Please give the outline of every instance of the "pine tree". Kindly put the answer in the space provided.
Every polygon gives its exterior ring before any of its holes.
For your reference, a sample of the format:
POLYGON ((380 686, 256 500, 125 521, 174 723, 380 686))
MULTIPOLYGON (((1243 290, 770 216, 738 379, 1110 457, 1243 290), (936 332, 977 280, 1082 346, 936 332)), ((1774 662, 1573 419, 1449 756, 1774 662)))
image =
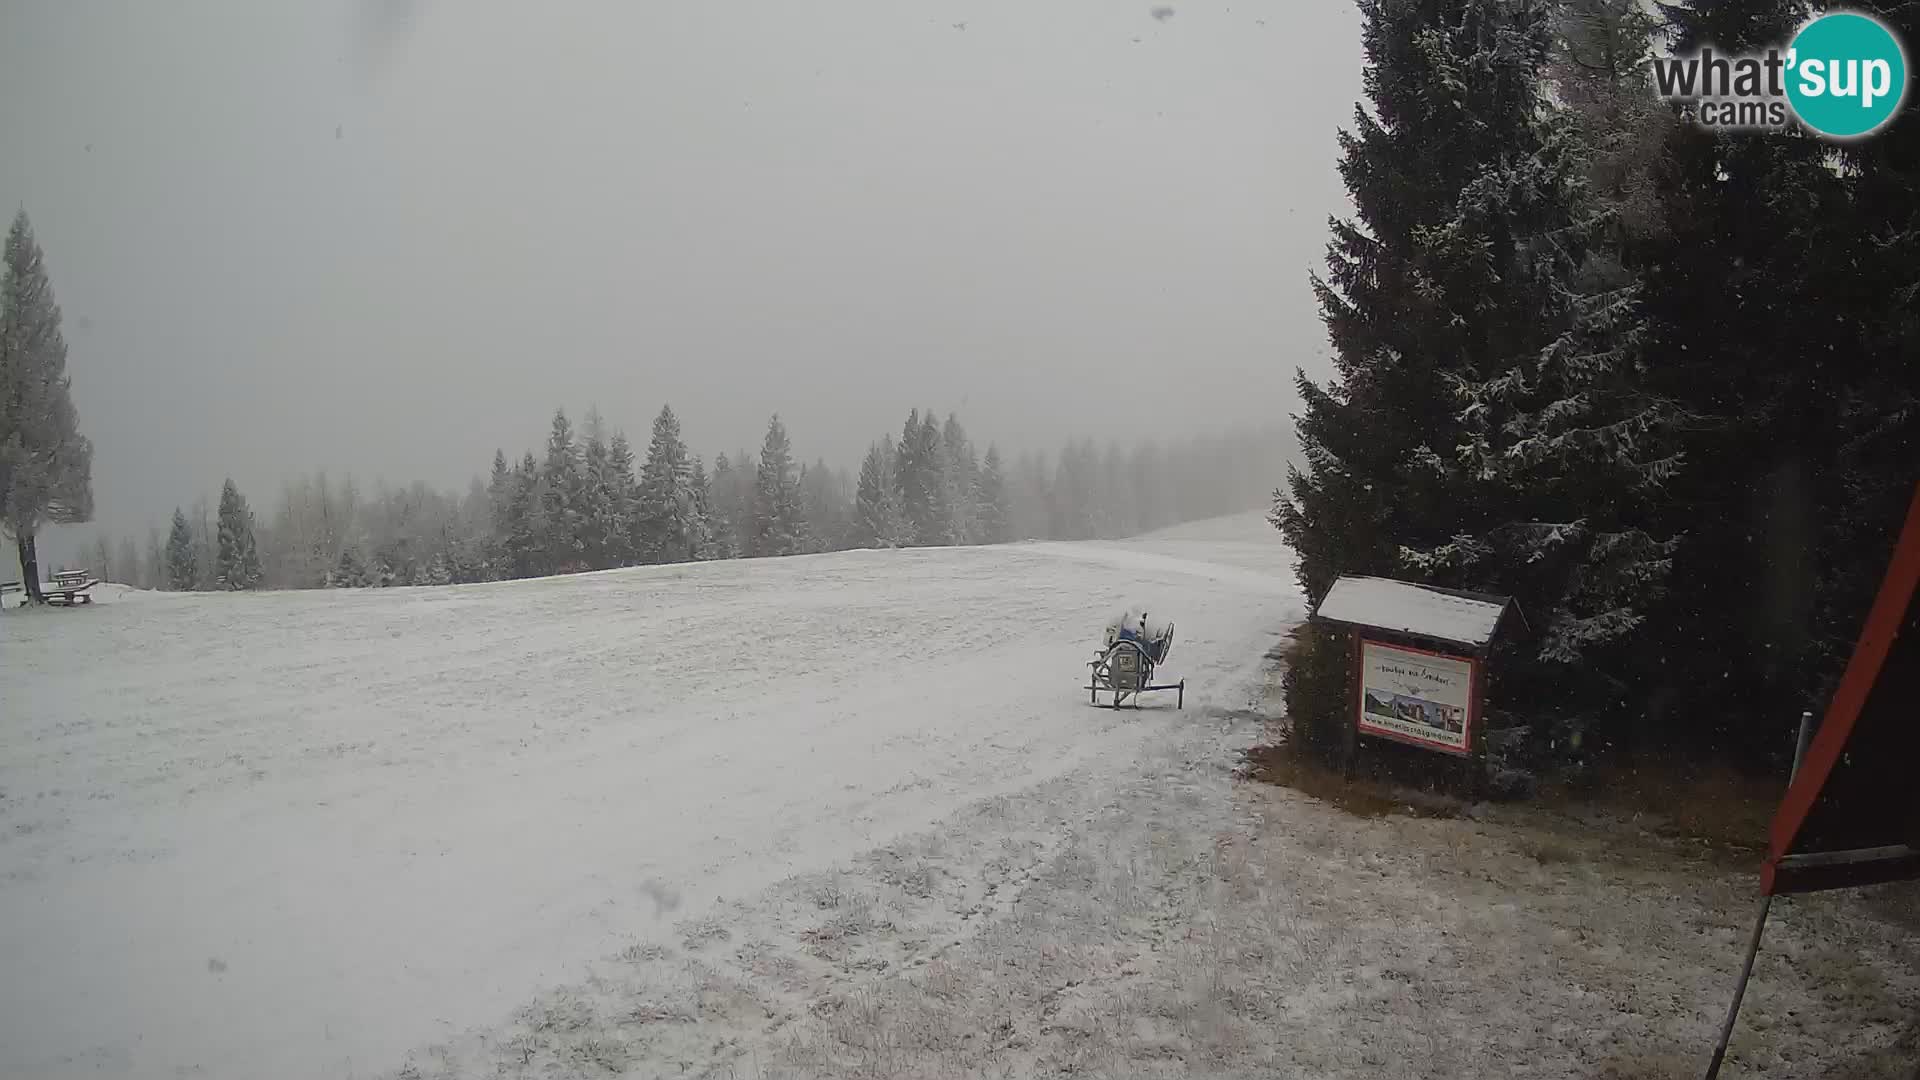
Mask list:
POLYGON ((687 448, 681 437, 679 422, 670 407, 665 405, 655 420, 647 456, 640 473, 638 498, 644 527, 643 559, 648 562, 681 562, 697 558, 706 524, 693 488, 687 448))
POLYGON ((372 582, 369 572, 354 545, 346 545, 341 548, 339 559, 327 579, 327 586, 333 588, 359 588, 368 586, 372 582))
MULTIPOLYGON (((1424 0, 1362 0, 1372 112, 1356 110, 1353 131, 1343 132, 1341 168, 1360 220, 1335 222, 1327 279, 1314 281, 1337 354, 1335 380, 1323 388, 1300 375, 1303 469, 1290 472, 1291 497, 1277 500, 1273 518, 1298 553, 1301 585, 1316 600, 1341 572, 1408 577, 1447 586, 1513 594, 1545 623, 1540 662, 1567 665, 1634 626, 1665 568, 1666 544, 1633 524, 1631 494, 1671 469, 1660 406, 1631 389, 1640 346, 1632 287, 1603 280, 1588 259, 1598 218, 1583 205, 1578 145, 1549 112, 1542 76, 1552 45, 1546 4, 1451 0, 1438 15, 1424 0)), ((1345 658, 1328 634, 1313 630, 1288 678, 1288 705, 1308 743, 1324 746, 1339 728, 1345 658)), ((1542 677, 1538 667, 1510 673, 1510 684, 1542 677)))
POLYGON ((949 509, 949 535, 952 543, 969 544, 978 542, 976 488, 979 466, 974 450, 955 414, 950 412, 941 434, 946 497, 949 509))
POLYGON ((597 412, 589 412, 583 458, 580 512, 581 553, 587 565, 595 570, 606 569, 616 565, 614 551, 625 528, 625 522, 615 516, 618 500, 608 444, 604 435, 604 424, 597 412))
POLYGON ((757 557, 788 555, 804 552, 807 541, 807 531, 787 433, 777 414, 771 418, 761 454, 756 477, 753 513, 753 538, 750 554, 757 557))
POLYGON ((817 459, 813 465, 802 467, 799 477, 803 517, 807 524, 808 541, 805 550, 812 552, 838 550, 846 546, 851 527, 849 523, 851 512, 844 476, 828 466, 823 459, 817 459))
POLYGON ((606 509, 609 519, 609 557, 615 566, 632 566, 639 559, 640 533, 638 520, 638 483, 635 473, 635 459, 625 433, 616 431, 609 444, 607 466, 609 478, 610 502, 606 509))
POLYGON ((500 576, 507 576, 504 570, 506 559, 504 547, 505 540, 511 530, 511 505, 514 477, 502 450, 497 447, 486 492, 488 500, 488 524, 484 558, 487 563, 500 571, 500 576))
POLYGON ((689 541, 694 559, 707 560, 732 557, 731 538, 716 527, 712 501, 712 486, 701 458, 695 454, 689 458, 689 489, 692 500, 689 541))
POLYGON ((203 496, 196 500, 189 518, 191 533, 191 545, 196 568, 195 578, 198 589, 214 588, 218 571, 217 560, 217 532, 212 504, 203 496))
POLYGON ((977 542, 989 544, 1003 543, 1009 541, 1011 513, 1009 496, 997 447, 989 444, 978 478, 975 490, 975 500, 977 508, 977 542))
POLYGON ((168 588, 177 591, 190 591, 197 588, 199 581, 197 560, 195 556, 192 529, 184 512, 176 507, 166 547, 166 580, 168 588))
POLYGON ((556 410, 552 423, 543 473, 541 495, 543 538, 545 546, 542 570, 549 573, 571 572, 580 568, 583 556, 584 494, 585 481, 581 450, 574 437, 573 429, 563 410, 556 410))
MULTIPOLYGON (((1920 127, 1911 101, 1894 122, 1871 137, 1841 146, 1792 126, 1763 136, 1672 124, 1653 166, 1658 229, 1631 264, 1644 279, 1643 301, 1655 333, 1647 389, 1676 401, 1686 414, 1685 468, 1666 484, 1664 531, 1686 536, 1675 555, 1667 602, 1641 628, 1643 662, 1630 680, 1647 687, 1664 721, 1682 718, 1727 751, 1790 746, 1795 712, 1823 708, 1879 581, 1894 526, 1912 493, 1914 460, 1920 460, 1920 336, 1913 319, 1920 281, 1911 253, 1920 239, 1914 160, 1920 160, 1920 127)), ((1669 31, 1660 48, 1684 56, 1710 43, 1716 54, 1736 55, 1789 41, 1807 8, 1789 0, 1728 0, 1717 4, 1662 5, 1669 31)), ((1882 3, 1877 8, 1896 28, 1919 23, 1909 6, 1882 3)))
POLYGON ((714 558, 736 557, 744 552, 737 542, 741 509, 735 495, 737 488, 734 465, 728 455, 722 451, 717 457, 709 485, 709 519, 713 536, 714 558))
POLYGON ((532 454, 528 452, 516 468, 511 480, 507 517, 507 529, 502 541, 505 562, 502 577, 523 578, 537 575, 543 571, 548 547, 542 512, 542 482, 532 454))
POLYGON ((61 314, 25 210, 18 212, 6 239, 0 285, 0 531, 14 538, 28 602, 43 603, 37 554, 36 533, 46 525, 86 522, 92 518, 91 444, 79 431, 66 368, 67 350, 61 328, 61 314))
POLYGON ((953 528, 951 479, 942 445, 940 426, 930 411, 913 410, 905 424, 897 453, 896 474, 903 510, 913 529, 915 544, 938 545, 953 542, 953 528))
POLYGON ((454 573, 448 558, 444 553, 436 552, 416 573, 413 585, 435 586, 453 584, 454 573))
POLYGON ((911 542, 913 534, 902 507, 895 469, 896 451, 889 439, 873 443, 863 461, 856 489, 854 545, 868 547, 897 547, 911 542))
POLYGON ((261 579, 261 564, 256 540, 253 515, 246 501, 230 478, 225 481, 219 503, 215 587, 228 590, 256 589, 261 579))
POLYGON ((157 590, 168 588, 170 583, 168 569, 167 550, 161 539, 159 529, 150 526, 146 544, 141 563, 142 585, 146 588, 157 590))

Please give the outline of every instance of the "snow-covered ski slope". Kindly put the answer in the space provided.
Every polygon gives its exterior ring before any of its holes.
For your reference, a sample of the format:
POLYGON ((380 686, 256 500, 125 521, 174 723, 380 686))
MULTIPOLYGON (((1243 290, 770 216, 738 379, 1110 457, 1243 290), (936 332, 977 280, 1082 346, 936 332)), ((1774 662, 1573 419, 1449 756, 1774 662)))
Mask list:
POLYGON ((545 989, 578 977, 593 961, 793 875, 821 870, 992 797, 1072 776, 1094 783, 1119 779, 1144 753, 1220 708, 1244 705, 1263 653, 1302 613, 1286 550, 1256 515, 1120 542, 867 552, 628 570, 533 581, 424 589, 222 595, 107 594, 89 609, 0 615, 0 1076, 360 1077, 394 1069, 410 1049, 495 1024, 545 989), (1123 715, 1087 707, 1085 664, 1110 613, 1132 602, 1177 622, 1178 639, 1164 674, 1189 679, 1185 712, 1164 701, 1123 715))

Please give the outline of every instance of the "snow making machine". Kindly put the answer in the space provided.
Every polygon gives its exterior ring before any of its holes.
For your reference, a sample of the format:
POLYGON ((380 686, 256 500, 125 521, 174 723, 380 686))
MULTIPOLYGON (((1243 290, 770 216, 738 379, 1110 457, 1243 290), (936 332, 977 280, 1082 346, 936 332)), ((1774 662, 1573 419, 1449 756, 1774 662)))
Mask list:
POLYGON ((1121 708, 1131 697, 1137 709, 1139 695, 1147 692, 1174 691, 1178 694, 1176 708, 1184 708, 1184 678, 1176 683, 1154 685, 1153 680, 1156 667, 1167 659, 1173 639, 1174 624, 1150 619, 1145 611, 1127 611, 1106 627, 1104 644, 1095 660, 1091 661, 1090 700, 1094 706, 1121 708), (1102 693, 1110 695, 1110 703, 1102 704, 1102 693))

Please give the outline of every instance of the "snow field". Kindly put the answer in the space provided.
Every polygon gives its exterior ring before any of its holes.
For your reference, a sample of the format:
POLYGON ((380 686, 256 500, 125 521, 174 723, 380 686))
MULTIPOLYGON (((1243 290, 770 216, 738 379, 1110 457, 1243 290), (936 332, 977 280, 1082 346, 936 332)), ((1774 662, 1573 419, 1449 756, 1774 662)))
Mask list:
MULTIPOLYGON (((73 612, 33 612, 0 620, 0 957, 0 1075, 367 1076, 395 1069, 411 1049, 479 1038, 620 958, 686 948, 704 924, 766 942, 769 965, 816 927, 726 928, 732 904, 1064 778, 1092 798, 1127 780, 1162 745, 1243 699, 1268 643, 1302 614, 1282 546, 1253 518, 1136 542, 872 552, 651 568, 493 585, 322 593, 115 596, 73 612), (1167 612, 1181 630, 1166 674, 1189 679, 1188 709, 1117 714, 1085 706, 1085 666, 1109 612, 1130 602, 1167 612)), ((1051 824, 1032 835, 1041 847, 1061 841, 1051 824)), ((620 1041, 630 1065, 651 1050, 620 1041)), ((843 930, 878 917, 851 909, 843 930)))

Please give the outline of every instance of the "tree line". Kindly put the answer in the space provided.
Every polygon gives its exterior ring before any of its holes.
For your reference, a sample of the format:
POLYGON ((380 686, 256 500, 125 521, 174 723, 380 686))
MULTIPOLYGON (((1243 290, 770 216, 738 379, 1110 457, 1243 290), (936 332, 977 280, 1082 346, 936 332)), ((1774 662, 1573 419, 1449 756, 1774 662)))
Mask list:
POLYGON ((783 420, 771 417, 760 451, 717 454, 710 470, 686 442, 676 413, 666 405, 655 418, 643 457, 593 410, 577 428, 564 409, 555 411, 544 447, 513 458, 497 449, 488 476, 457 495, 422 484, 364 492, 350 479, 336 482, 323 473, 285 483, 271 512, 260 520, 230 478, 217 499, 175 510, 169 529, 150 529, 143 545, 98 534, 84 552, 88 568, 110 580, 148 588, 177 590, 438 585, 530 577, 640 565, 812 553, 853 548, 996 543, 1019 540, 1115 538, 1260 505, 1289 443, 1280 429, 1252 428, 1160 444, 1070 442, 1054 456, 1028 451, 1006 461, 994 444, 980 452, 956 415, 913 409, 899 433, 875 440, 854 476, 817 458, 809 465, 796 458, 783 420))
MULTIPOLYGON (((1745 53, 1789 42, 1809 7, 1779 0, 1647 5, 1627 0, 1363 0, 1367 100, 1340 135, 1340 164, 1354 216, 1332 222, 1326 274, 1312 279, 1337 356, 1334 376, 1320 383, 1300 373, 1302 462, 1275 497, 1273 521, 1300 554, 1299 580, 1316 602, 1339 574, 1381 575, 1516 597, 1527 626, 1496 660, 1492 705, 1552 747, 1695 747, 1754 760, 1788 749, 1799 709, 1823 707, 1882 573, 1920 462, 1920 123, 1912 106, 1867 140, 1830 143, 1796 127, 1770 132, 1716 130, 1653 96, 1648 65, 1659 51, 1745 53)), ((1348 655, 1338 634, 1309 628, 1286 680, 1288 707, 1304 744, 1330 749, 1348 720, 1348 655)), ((1869 2, 1857 6, 1920 41, 1920 5, 1869 2)))

